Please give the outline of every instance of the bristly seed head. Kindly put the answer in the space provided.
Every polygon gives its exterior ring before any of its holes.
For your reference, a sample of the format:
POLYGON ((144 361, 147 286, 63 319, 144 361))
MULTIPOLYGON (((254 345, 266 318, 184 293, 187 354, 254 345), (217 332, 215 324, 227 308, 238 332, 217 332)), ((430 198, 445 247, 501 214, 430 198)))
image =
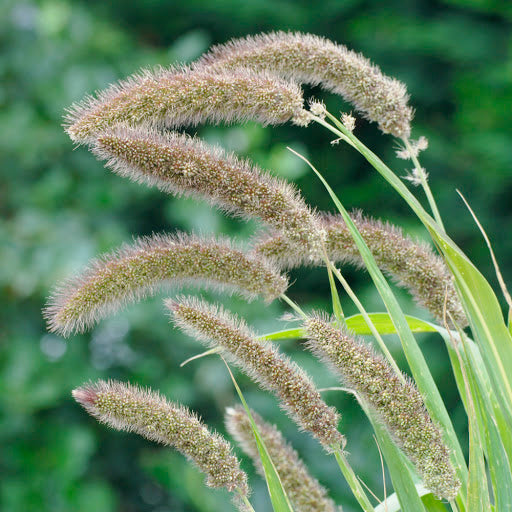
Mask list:
POLYGON ((119 127, 100 134, 92 150, 99 158, 107 160, 107 165, 117 173, 138 182, 154 185, 167 192, 203 198, 229 212, 247 218, 257 218, 301 245, 305 253, 320 253, 322 241, 316 217, 291 185, 268 174, 247 161, 237 159, 234 155, 225 153, 221 148, 208 145, 198 139, 177 133, 161 134, 147 128, 119 127))
MULTIPOLYGON (((379 267, 401 286, 407 289, 418 303, 428 309, 439 322, 443 323, 445 303, 446 309, 461 328, 467 326, 467 320, 448 269, 443 261, 427 244, 416 241, 405 235, 398 227, 365 217, 360 212, 353 212, 351 217, 373 255, 379 267)), ((330 259, 338 264, 351 263, 364 268, 364 262, 346 224, 341 216, 327 215, 320 219, 326 234, 325 246, 330 259)), ((265 236, 255 242, 255 252, 260 254, 273 261, 283 269, 296 267, 301 265, 322 264, 322 260, 318 259, 314 260, 304 257, 299 248, 278 234, 265 236)))
POLYGON ((378 123, 380 129, 385 133, 390 133, 399 138, 407 138, 410 133, 410 125, 413 115, 413 110, 408 104, 409 97, 404 84, 383 74, 380 69, 363 56, 323 38, 309 34, 276 32, 234 40, 226 44, 215 47, 195 64, 194 68, 200 70, 205 69, 220 70, 244 67, 259 71, 268 70, 285 78, 314 85, 320 84, 343 97, 370 120, 378 123))
POLYGON ((287 289, 287 279, 278 272, 272 264, 260 257, 246 254, 225 240, 206 239, 188 235, 170 236, 154 236, 136 241, 135 245, 122 247, 119 251, 105 255, 92 263, 86 271, 60 286, 49 300, 44 313, 51 331, 58 332, 65 336, 73 332, 82 332, 97 320, 118 309, 125 303, 133 301, 152 293, 158 285, 169 281, 178 285, 184 283, 199 284, 238 292, 250 299, 260 295, 267 301, 274 300, 287 289))
POLYGON ((438 497, 452 501, 458 493, 460 484, 450 460, 450 452, 443 440, 441 431, 433 422, 426 411, 422 397, 412 382, 405 376, 403 382, 388 363, 362 342, 346 332, 334 327, 330 321, 319 316, 314 316, 307 319, 304 324, 309 347, 314 354, 325 362, 333 371, 377 413, 392 436, 415 465, 422 476, 427 487, 438 497))
MULTIPOLYGON (((251 410, 251 414, 274 465, 295 512, 339 512, 332 500, 328 497, 326 489, 310 474, 306 466, 292 446, 287 442, 280 431, 274 426, 264 421, 258 414, 251 410)), ((247 455, 250 456, 259 473, 264 476, 261 460, 250 421, 243 407, 239 406, 226 409, 225 421, 227 430, 247 455)))
POLYGON ((337 429, 339 416, 335 409, 326 405, 313 383, 303 370, 278 351, 276 347, 269 342, 258 340, 245 324, 221 308, 193 298, 181 298, 176 300, 167 299, 166 304, 173 316, 175 324, 189 334, 213 348, 219 348, 224 356, 262 386, 276 395, 280 400, 282 406, 302 429, 311 433, 328 449, 333 445, 343 444, 344 439, 337 429))
POLYGON ((302 92, 298 86, 268 73, 256 73, 242 69, 220 72, 194 71, 184 67, 179 68, 160 69, 153 72, 145 71, 113 86, 93 97, 87 97, 81 102, 70 107, 66 120, 66 130, 73 141, 80 143, 92 143, 99 133, 120 123, 135 125, 146 123, 156 126, 176 127, 207 122, 217 123, 222 122, 255 121, 265 124, 280 124, 291 120, 300 125, 307 124, 307 114, 303 107, 302 92))
POLYGON ((247 476, 240 468, 239 460, 232 454, 232 446, 219 435, 210 431, 197 417, 186 408, 168 401, 156 392, 115 381, 100 381, 75 389, 72 394, 76 401, 82 405, 88 413, 100 421, 116 429, 136 433, 152 441, 174 447, 183 454, 207 475, 206 484, 211 487, 224 487, 230 492, 239 491, 244 495, 248 494, 247 476))

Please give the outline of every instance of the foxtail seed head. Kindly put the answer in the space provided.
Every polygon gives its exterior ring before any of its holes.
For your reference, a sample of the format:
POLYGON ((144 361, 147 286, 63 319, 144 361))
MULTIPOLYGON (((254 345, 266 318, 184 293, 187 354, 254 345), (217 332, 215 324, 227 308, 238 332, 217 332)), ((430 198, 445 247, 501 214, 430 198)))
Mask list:
POLYGON ((66 120, 66 130, 73 141, 80 143, 93 143, 98 134, 120 123, 135 125, 144 123, 158 126, 175 127, 210 122, 216 123, 223 122, 255 121, 265 124, 280 124, 291 120, 300 125, 307 124, 308 114, 304 111, 302 92, 298 86, 266 73, 256 74, 248 70, 239 69, 225 72, 193 71, 187 68, 170 68, 143 72, 113 86, 93 97, 87 97, 81 102, 70 107, 66 120))
MULTIPOLYGON (((336 512, 337 510, 332 500, 328 497, 326 489, 309 473, 307 468, 297 453, 276 427, 266 422, 255 412, 251 410, 251 414, 278 474, 295 512, 336 512)), ((237 442, 242 449, 252 460, 259 473, 264 474, 258 449, 249 419, 243 407, 239 406, 226 409, 225 421, 227 430, 237 442)))
POLYGON ((240 468, 239 461, 232 453, 231 445, 219 435, 210 431, 197 417, 186 408, 168 401, 156 392, 115 381, 100 381, 76 388, 72 394, 76 401, 84 407, 86 411, 99 421, 119 430, 134 432, 152 441, 174 447, 183 454, 207 475, 206 484, 211 487, 224 487, 231 492, 237 490, 244 495, 248 494, 247 476, 240 468))
POLYGON ((427 487, 438 497, 451 500, 457 496, 460 486, 450 459, 449 450, 443 440, 441 431, 433 422, 426 411, 422 397, 412 382, 406 376, 404 383, 386 361, 362 342, 351 335, 333 326, 328 320, 317 315, 306 319, 304 326, 308 340, 308 346, 314 354, 324 361, 335 373, 377 413, 394 439, 415 465, 422 476, 427 487))
POLYGON ((286 78, 302 83, 315 85, 319 84, 339 95, 352 104, 371 121, 377 122, 381 131, 401 138, 409 136, 413 110, 408 104, 409 97, 404 84, 383 74, 380 69, 363 56, 323 38, 308 34, 296 33, 275 32, 235 40, 223 45, 215 47, 195 64, 195 68, 200 70, 205 69, 219 70, 246 67, 256 71, 268 70, 286 78))
POLYGON ((225 153, 221 148, 208 145, 199 139, 176 133, 160 134, 150 129, 118 127, 101 134, 96 141, 92 151, 100 158, 107 160, 107 166, 119 174, 135 181, 154 185, 167 192, 203 198, 229 212, 246 218, 255 217, 275 229, 284 233, 286 237, 301 245, 304 253, 319 254, 322 241, 316 217, 293 187, 261 170, 247 161, 237 159, 234 155, 225 153))
MULTIPOLYGON (((393 225, 365 217, 356 211, 351 217, 373 255, 380 269, 389 275, 398 285, 407 289, 418 303, 429 310, 438 321, 443 323, 445 303, 446 309, 457 323, 464 328, 467 324, 467 320, 449 272, 444 262, 427 244, 416 241, 404 235, 401 229, 393 225)), ((351 263, 364 268, 364 262, 346 224, 340 215, 326 215, 320 219, 320 223, 326 234, 325 246, 330 259, 336 263, 351 263)), ((299 248, 279 234, 265 236, 255 243, 255 251, 278 264, 282 268, 291 268, 302 265, 321 264, 323 260, 304 258, 299 248)))
POLYGON ((219 348, 224 356, 266 389, 270 391, 278 397, 282 406, 303 430, 310 432, 327 448, 342 443, 344 438, 337 430, 339 416, 335 409, 326 405, 313 383, 304 371, 282 354, 271 343, 256 339, 256 335, 252 333, 243 321, 237 319, 221 308, 193 298, 181 298, 177 300, 167 299, 166 304, 173 316, 175 324, 189 334, 213 348, 219 348))
POLYGON ((260 294, 266 301, 272 301, 287 289, 287 279, 278 273, 274 266, 260 257, 246 254, 225 240, 206 239, 183 234, 178 236, 156 236, 140 239, 132 246, 126 245, 116 252, 108 254, 94 261, 85 272, 58 287, 49 300, 44 313, 51 331, 58 332, 65 336, 73 332, 82 332, 108 313, 116 311, 125 303, 136 300, 154 292, 157 285, 170 281, 174 284, 190 283, 211 286, 238 292, 250 299, 260 294))

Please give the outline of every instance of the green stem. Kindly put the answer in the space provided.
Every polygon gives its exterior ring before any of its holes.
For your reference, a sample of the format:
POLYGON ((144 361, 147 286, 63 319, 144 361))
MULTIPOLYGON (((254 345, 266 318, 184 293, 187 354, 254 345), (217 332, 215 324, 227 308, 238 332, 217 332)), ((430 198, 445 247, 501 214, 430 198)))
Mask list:
POLYGON ((402 139, 409 154, 415 166, 416 174, 420 179, 421 184, 424 190, 435 219, 436 221, 443 230, 444 232, 444 225, 441 218, 436 202, 433 196, 427 180, 425 171, 421 166, 417 157, 408 139, 404 138, 402 139))
POLYGON ((286 295, 285 294, 281 294, 280 298, 284 301, 297 313, 303 318, 307 318, 307 316, 301 308, 292 300, 286 295))
POLYGON ((454 512, 459 512, 459 509, 455 501, 454 502, 453 500, 449 502, 452 510, 454 512))
POLYGON ((344 454, 340 448, 336 446, 332 446, 334 454, 342 473, 350 487, 355 497, 365 512, 374 512, 374 508, 364 490, 361 484, 347 460, 344 454))
POLYGON ((246 508, 249 512, 255 512, 255 511, 248 499, 246 495, 244 494, 238 489, 239 490, 237 490, 246 508))
POLYGON ((322 243, 322 248, 323 258, 326 265, 331 292, 332 301, 333 307, 333 311, 339 327, 345 326, 344 315, 339 296, 337 291, 336 284, 334 280, 332 268, 333 264, 329 259, 325 245, 325 243, 322 243))
MULTIPOLYGON (((336 267, 329 260, 327 256, 326 257, 327 263, 353 301, 356 305, 363 316, 367 324, 371 330, 383 352, 396 372, 399 378, 403 379, 402 373, 399 369, 383 340, 368 314, 347 282, 336 267)), ((348 214, 344 209, 337 199, 335 199, 334 193, 322 174, 303 156, 290 148, 289 150, 303 160, 313 171, 321 181, 334 199, 338 207, 348 216, 348 214)))

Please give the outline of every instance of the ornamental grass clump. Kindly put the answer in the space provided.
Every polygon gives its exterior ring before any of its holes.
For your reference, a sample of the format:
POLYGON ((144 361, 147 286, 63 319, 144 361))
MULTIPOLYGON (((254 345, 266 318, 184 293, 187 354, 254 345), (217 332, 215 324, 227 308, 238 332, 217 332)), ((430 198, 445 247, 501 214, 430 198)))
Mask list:
MULTIPOLYGON (((448 234, 418 155, 429 147, 425 136, 410 140, 412 111, 404 84, 386 76, 363 56, 319 36, 279 32, 239 40, 214 48, 191 66, 144 71, 70 108, 65 127, 73 142, 85 145, 115 173, 175 195, 193 196, 238 217, 258 220, 262 226, 247 247, 227 240, 189 234, 149 236, 93 261, 86 270, 57 287, 43 312, 50 330, 63 335, 82 332, 126 304, 157 293, 160 284, 191 284, 235 292, 245 300, 280 301, 292 310, 280 318, 295 324, 257 336, 238 315, 194 297, 171 298, 164 301, 177 327, 207 345, 208 351, 190 356, 186 363, 205 356, 221 356, 220 367, 229 372, 242 406, 229 407, 225 425, 265 479, 273 512, 332 512, 340 510, 276 427, 255 413, 244 393, 253 383, 239 385, 231 364, 276 397, 301 430, 311 433, 324 447, 314 457, 333 456, 353 496, 351 506, 366 512, 503 512, 512 510, 512 333, 492 287, 448 234), (319 214, 307 204, 295 188, 246 160, 176 130, 204 123, 228 123, 245 121, 271 125, 288 122, 304 127, 314 123, 328 130, 325 151, 343 143, 356 152, 399 194, 425 228, 433 243, 417 242, 395 226, 349 212, 315 165, 296 152, 322 183, 339 214, 319 214), (320 85, 342 96, 384 132, 400 138, 397 157, 411 160, 414 167, 407 176, 394 172, 355 135, 361 121, 350 114, 332 115, 321 101, 302 97, 301 84, 320 85), (384 493, 360 481, 354 436, 342 434, 347 416, 326 403, 321 392, 354 394, 374 432, 382 461, 376 452, 367 454, 384 476, 384 493), (326 268, 332 311, 312 315, 287 295, 289 280, 281 271, 314 265, 326 268), (455 428, 431 371, 431 339, 422 341, 421 350, 416 335, 425 332, 441 336, 468 422, 455 428), (337 375, 325 390, 317 389, 308 374, 276 345, 277 339, 304 339, 313 355, 310 365, 326 365, 337 375), (369 312, 338 267, 347 262, 367 271, 383 304, 377 312, 369 312), (418 303, 428 309, 435 322, 406 315, 385 276, 407 289, 418 303), (466 426, 470 445, 465 450, 458 434, 466 426), (419 191, 426 195, 428 211, 414 194, 419 191), (387 334, 395 334, 400 346, 384 341, 387 334), (348 317, 344 312, 354 306, 359 313, 348 317), (408 362, 403 370, 395 359, 408 362)), ((99 421, 176 448, 207 475, 206 485, 225 488, 239 497, 234 505, 246 512, 255 512, 249 500, 249 481, 226 440, 210 431, 194 414, 153 392, 117 382, 103 380, 76 388, 72 396, 99 421)), ((512 311, 512 301, 491 249, 502 296, 512 311)), ((261 326, 277 305, 256 319, 261 326)), ((225 404, 226 392, 211 402, 225 404)), ((446 379, 436 362, 436 377, 446 379)))

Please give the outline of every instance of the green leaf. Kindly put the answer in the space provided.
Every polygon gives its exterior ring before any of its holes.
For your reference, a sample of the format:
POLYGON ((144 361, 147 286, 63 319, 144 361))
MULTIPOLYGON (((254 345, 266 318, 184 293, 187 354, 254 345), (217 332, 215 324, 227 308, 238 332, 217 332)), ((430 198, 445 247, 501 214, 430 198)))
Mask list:
POLYGON ((301 328, 293 328, 289 329, 277 331, 260 336, 259 339, 266 340, 293 339, 300 339, 305 337, 305 331, 301 328))
MULTIPOLYGON (((388 313, 370 313, 369 316, 380 334, 384 335, 397 333, 396 328, 388 313)), ((358 335, 370 335, 371 331, 362 315, 358 314, 346 318, 346 324, 348 328, 358 335)), ((424 332, 436 332, 436 329, 429 323, 418 318, 408 315, 404 316, 411 331, 419 333, 424 332)))
MULTIPOLYGON (((369 313, 368 315, 376 328, 381 335, 396 334, 396 329, 390 318, 388 313, 369 313)), ((345 318, 346 327, 358 335, 372 335, 371 331, 362 314, 356 314, 345 318)), ((291 339, 299 339, 305 337, 304 329, 299 328, 294 328, 277 331, 260 336, 260 339, 268 340, 291 339)), ((406 320, 412 332, 420 333, 425 332, 437 332, 436 327, 432 324, 421 319, 409 315, 405 315, 406 320)))
POLYGON ((505 324, 502 312, 494 292, 483 276, 461 251, 436 233, 431 231, 433 237, 440 247, 453 274, 459 291, 466 310, 468 319, 475 337, 481 345, 481 354, 488 371, 495 392, 507 416, 512 422, 512 371, 512 340, 509 330, 505 324))
MULTIPOLYGON (((427 488, 421 483, 415 485, 417 493, 421 498, 427 512, 446 512, 446 509, 441 501, 435 498, 427 488)), ((375 508, 375 512, 397 512, 401 510, 400 504, 396 493, 394 493, 379 505, 375 508)))
POLYGON ((444 503, 440 500, 436 498, 433 494, 429 493, 422 497, 422 501, 427 511, 428 512, 446 512, 446 507, 444 503))
POLYGON ((460 336, 454 332, 451 339, 449 332, 438 326, 437 329, 445 341, 453 369, 457 385, 467 412, 469 407, 467 393, 459 358, 453 344, 457 342, 460 346, 459 351, 464 367, 471 372, 476 383, 471 390, 475 407, 480 434, 480 443, 484 447, 496 503, 497 511, 503 511, 512 510, 512 462, 510 458, 512 454, 512 432, 506 420, 494 394, 487 371, 479 350, 475 343, 466 336, 463 349, 460 340, 460 336))

